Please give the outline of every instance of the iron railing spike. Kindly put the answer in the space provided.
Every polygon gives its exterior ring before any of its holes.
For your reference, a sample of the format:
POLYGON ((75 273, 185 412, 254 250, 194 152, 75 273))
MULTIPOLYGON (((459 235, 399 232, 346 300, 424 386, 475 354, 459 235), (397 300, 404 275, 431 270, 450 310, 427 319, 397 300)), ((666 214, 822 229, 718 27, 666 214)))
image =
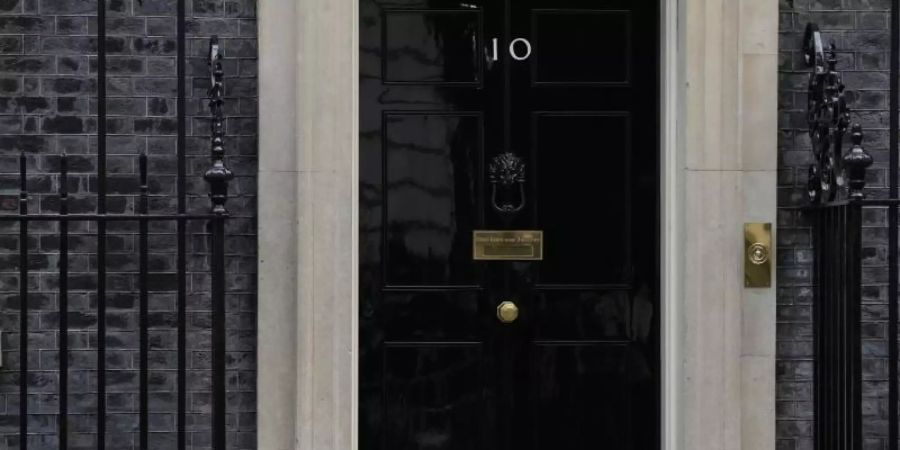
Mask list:
POLYGON ((863 148, 861 144, 863 139, 863 132, 860 124, 855 123, 852 125, 851 136, 853 146, 850 151, 843 157, 843 161, 847 169, 849 189, 849 198, 856 200, 861 200, 865 197, 864 190, 866 183, 866 174, 867 170, 873 163, 873 159, 863 148))

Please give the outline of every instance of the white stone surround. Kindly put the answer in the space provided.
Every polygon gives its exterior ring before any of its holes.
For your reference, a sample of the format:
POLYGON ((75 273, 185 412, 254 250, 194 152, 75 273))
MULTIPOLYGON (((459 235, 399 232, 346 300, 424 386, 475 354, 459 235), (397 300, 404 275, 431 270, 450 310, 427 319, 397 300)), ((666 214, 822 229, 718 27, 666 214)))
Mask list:
MULTIPOLYGON (((747 290, 742 287, 742 222, 754 221, 775 222, 778 0, 665 0, 663 47, 663 284, 663 399, 664 450, 774 449, 775 441, 775 289, 747 290)), ((357 85, 357 0, 259 0, 260 65, 259 304, 258 449, 263 450, 351 450, 356 448, 357 226, 357 85)))

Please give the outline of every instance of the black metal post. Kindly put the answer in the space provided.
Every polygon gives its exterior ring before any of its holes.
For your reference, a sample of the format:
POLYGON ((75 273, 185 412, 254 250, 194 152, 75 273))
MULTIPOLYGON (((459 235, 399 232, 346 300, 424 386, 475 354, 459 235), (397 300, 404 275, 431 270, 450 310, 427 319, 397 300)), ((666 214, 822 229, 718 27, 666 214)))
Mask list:
MULTIPOLYGON (((59 313, 58 352, 59 376, 59 396, 58 441, 60 450, 68 450, 68 342, 68 233, 69 221, 61 221, 59 225, 59 250, 58 291, 59 313)), ((59 197, 59 213, 62 217, 68 214, 67 158, 65 153, 60 156, 59 197)))
POLYGON ((212 293, 212 339, 213 353, 212 357, 213 373, 213 450, 226 450, 226 444, 226 353, 225 274, 224 260, 225 256, 225 216, 223 215, 212 220, 212 293))
MULTIPOLYGON (((900 352, 898 345, 898 322, 900 315, 898 308, 898 293, 900 293, 900 277, 898 273, 898 247, 900 240, 898 234, 900 226, 900 212, 896 203, 889 207, 888 222, 888 263, 889 269, 888 304, 889 313, 888 322, 888 423, 888 450, 900 450, 900 428, 898 410, 898 400, 900 396, 898 381, 898 367, 900 352)), ((890 33, 891 37, 890 75, 889 150, 889 198, 896 199, 900 193, 900 178, 898 174, 900 163, 900 106, 900 47, 900 0, 892 0, 890 33)))
MULTIPOLYGON (((860 124, 853 124, 851 138, 853 145, 850 151, 844 156, 843 161, 847 171, 849 188, 848 216, 846 245, 850 254, 847 260, 848 279, 843 287, 848 293, 846 303, 848 353, 846 367, 849 379, 845 388, 848 393, 848 403, 847 408, 850 431, 847 449, 862 449, 862 369, 861 309, 862 297, 861 291, 862 275, 862 202, 865 196, 866 174, 867 170, 873 163, 873 158, 862 148, 863 133, 860 124)), ((891 336, 891 341, 895 340, 897 336, 891 336)))
MULTIPOLYGON (((19 412, 20 416, 19 439, 19 449, 27 450, 28 444, 27 440, 28 426, 27 420, 28 416, 28 329, 28 315, 29 311, 28 302, 28 222, 22 219, 19 223, 19 297, 20 309, 19 352, 20 356, 19 385, 19 412)), ((27 173, 27 159, 25 153, 21 152, 19 160, 20 184, 19 215, 26 216, 28 211, 27 173)))
MULTIPOLYGON (((835 252, 839 259, 833 267, 833 304, 834 318, 833 325, 835 332, 833 333, 834 339, 832 384, 834 392, 834 421, 841 431, 846 431, 850 413, 842 400, 847 394, 843 376, 847 371, 846 367, 848 363, 846 356, 840 351, 848 339, 848 328, 846 323, 847 289, 842 280, 850 269, 845 258, 850 231, 846 229, 846 222, 839 221, 833 230, 839 230, 835 235, 835 252)), ((850 450, 847 446, 846 435, 835 432, 835 447, 843 450, 850 450)), ((835 210, 836 215, 846 216, 848 206, 842 205, 835 210)))
MULTIPOLYGON (((853 398, 852 408, 855 414, 853 418, 854 437, 853 448, 863 448, 863 440, 864 436, 863 425, 862 400, 863 396, 862 389, 863 377, 862 360, 863 356, 862 347, 862 264, 856 266, 854 276, 855 280, 852 288, 855 301, 852 308, 854 328, 854 340, 856 344, 853 348, 854 353, 852 357, 853 366, 851 374, 852 378, 853 398)), ((860 206, 854 220, 854 226, 859 232, 854 249, 857 261, 861 260, 862 250, 862 207, 860 206)))
POLYGON ((211 86, 209 92, 209 107, 212 114, 211 129, 211 151, 212 167, 206 171, 204 177, 210 187, 211 210, 215 215, 210 224, 212 239, 211 283, 212 319, 212 385, 213 395, 212 440, 214 450, 226 450, 226 365, 225 258, 225 222, 228 213, 225 207, 228 196, 228 184, 234 175, 225 165, 224 133, 225 129, 223 106, 224 98, 223 70, 221 62, 222 55, 217 36, 213 36, 210 43, 209 60, 211 86))
MULTIPOLYGON (((840 334, 841 330, 838 325, 838 307, 837 294, 840 287, 836 282, 836 275, 841 268, 835 261, 831 261, 828 268, 828 287, 826 296, 828 315, 827 329, 834 330, 827 334, 828 338, 827 347, 827 359, 829 366, 827 382, 829 401, 828 429, 829 434, 828 442, 837 443, 837 428, 839 424, 839 412, 836 407, 836 397, 840 394, 837 390, 835 373, 841 365, 837 357, 836 350, 841 338, 840 334)), ((838 248, 844 237, 841 232, 829 234, 829 254, 833 257, 837 254, 838 248)), ((828 226, 826 230, 836 230, 837 208, 828 208, 828 226)), ((836 444, 834 448, 841 448, 836 444)))
POLYGON ((862 271, 861 259, 862 251, 862 197, 851 201, 848 207, 849 215, 847 225, 850 231, 850 237, 848 241, 850 269, 846 287, 849 291, 847 306, 848 311, 847 315, 849 327, 848 358, 849 362, 847 366, 849 380, 847 384, 850 433, 848 449, 862 449, 863 442, 862 419, 862 339, 861 335, 862 271))
MULTIPOLYGON (((821 382, 823 370, 823 364, 820 356, 823 352, 821 343, 822 339, 820 325, 823 314, 820 301, 822 297, 821 276, 822 259, 819 252, 822 247, 821 231, 823 227, 823 214, 818 210, 812 218, 812 243, 815 250, 813 264, 813 282, 814 304, 812 309, 813 319, 813 344, 815 357, 813 361, 813 415, 817 419, 821 416, 821 405, 823 398, 823 387, 821 382)), ((822 426, 819 419, 813 420, 813 445, 814 449, 820 449, 822 426)))
POLYGON ((148 221, 145 216, 148 212, 147 155, 143 152, 139 157, 140 186, 139 209, 139 267, 139 368, 140 373, 139 388, 139 450, 147 450, 149 443, 149 406, 148 402, 149 374, 148 305, 148 221))
MULTIPOLYGON (((106 314, 107 236, 107 221, 97 221, 97 365, 97 450, 105 450, 106 432, 106 314)), ((107 110, 106 106, 107 90, 106 84, 107 74, 107 47, 106 0, 97 0, 97 43, 98 47, 97 102, 97 213, 104 216, 107 212, 107 160, 107 142, 107 110)))
MULTIPOLYGON (((186 221, 180 218, 177 222, 177 255, 176 259, 177 281, 177 351, 178 355, 177 370, 177 415, 176 419, 177 435, 177 450, 186 450, 187 375, 187 297, 186 282, 187 278, 186 239, 186 221)), ((177 163, 177 212, 185 215, 187 202, 186 193, 186 54, 186 0, 177 0, 177 57, 176 68, 178 84, 177 101, 177 139, 176 143, 177 163)))

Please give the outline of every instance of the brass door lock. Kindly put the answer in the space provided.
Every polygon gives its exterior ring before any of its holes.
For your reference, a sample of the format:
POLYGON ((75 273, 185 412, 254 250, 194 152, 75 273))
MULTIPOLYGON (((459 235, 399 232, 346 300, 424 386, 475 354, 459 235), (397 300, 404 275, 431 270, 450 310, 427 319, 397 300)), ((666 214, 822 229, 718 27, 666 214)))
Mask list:
POLYGON ((516 321, 519 315, 519 310, 517 306, 514 302, 510 301, 504 301, 498 305, 497 310, 497 316, 498 320, 503 323, 508 324, 512 323, 516 321))
POLYGON ((745 241, 744 245, 745 253, 744 263, 745 283, 745 287, 752 288, 766 288, 771 287, 771 278, 772 266, 771 262, 772 246, 771 223, 749 223, 744 225, 744 235, 745 241))

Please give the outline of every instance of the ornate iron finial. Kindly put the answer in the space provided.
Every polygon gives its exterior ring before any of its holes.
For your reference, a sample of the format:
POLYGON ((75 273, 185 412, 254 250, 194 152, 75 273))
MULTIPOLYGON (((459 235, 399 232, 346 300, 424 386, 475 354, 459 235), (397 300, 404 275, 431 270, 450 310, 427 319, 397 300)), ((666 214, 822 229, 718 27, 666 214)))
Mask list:
POLYGON ((148 194, 149 196, 148 173, 148 158, 146 152, 142 152, 139 156, 139 197, 138 212, 141 214, 148 214, 149 201, 148 194))
POLYGON ((822 49, 823 48, 820 34, 818 26, 814 23, 808 23, 805 30, 803 45, 803 53, 807 67, 812 67, 824 69, 823 64, 824 55, 822 49))
POLYGON ((59 212, 63 215, 68 214, 68 201, 69 197, 68 178, 68 158, 66 153, 62 153, 60 156, 59 181, 58 192, 60 201, 59 212))
POLYGON ((834 41, 831 41, 829 47, 829 51, 827 61, 829 71, 835 71, 836 69, 837 60, 836 45, 834 41))
POLYGON ((492 185, 492 204, 495 210, 501 213, 510 214, 521 211, 524 207, 526 202, 525 197, 525 165, 521 158, 510 152, 505 152, 493 158, 489 166, 488 176, 489 181, 492 185), (512 203, 510 197, 510 190, 517 184, 519 200, 517 205, 512 203), (505 201, 498 201, 498 186, 504 190, 505 201))
POLYGON ((863 199, 866 180, 866 174, 867 168, 873 164, 873 158, 863 149, 861 145, 863 138, 862 128, 860 124, 856 123, 852 125, 851 138, 853 146, 849 152, 843 158, 849 180, 849 195, 851 199, 863 199))
POLYGON ((843 139, 850 122, 850 113, 844 94, 845 89, 840 72, 836 71, 837 59, 836 45, 832 42, 829 46, 827 54, 817 25, 810 22, 807 26, 804 41, 804 52, 807 65, 813 68, 809 76, 808 93, 808 116, 809 134, 815 162, 809 167, 808 194, 811 203, 831 202, 836 198, 838 190, 846 187, 842 156, 843 139))
POLYGON ((209 102, 209 108, 212 115, 211 130, 211 149, 212 167, 206 171, 204 178, 210 185, 210 196, 212 204, 212 212, 216 214, 228 214, 225 206, 228 196, 228 182, 233 179, 233 172, 226 167, 224 159, 225 155, 224 142, 224 113, 223 109, 224 87, 223 81, 224 73, 221 61, 222 56, 217 35, 210 39, 209 54, 210 81, 211 85, 208 92, 209 102))
POLYGON ((27 214, 28 206, 27 174, 27 159, 25 151, 21 151, 19 159, 20 189, 19 202, 20 210, 20 214, 23 215, 27 214))

